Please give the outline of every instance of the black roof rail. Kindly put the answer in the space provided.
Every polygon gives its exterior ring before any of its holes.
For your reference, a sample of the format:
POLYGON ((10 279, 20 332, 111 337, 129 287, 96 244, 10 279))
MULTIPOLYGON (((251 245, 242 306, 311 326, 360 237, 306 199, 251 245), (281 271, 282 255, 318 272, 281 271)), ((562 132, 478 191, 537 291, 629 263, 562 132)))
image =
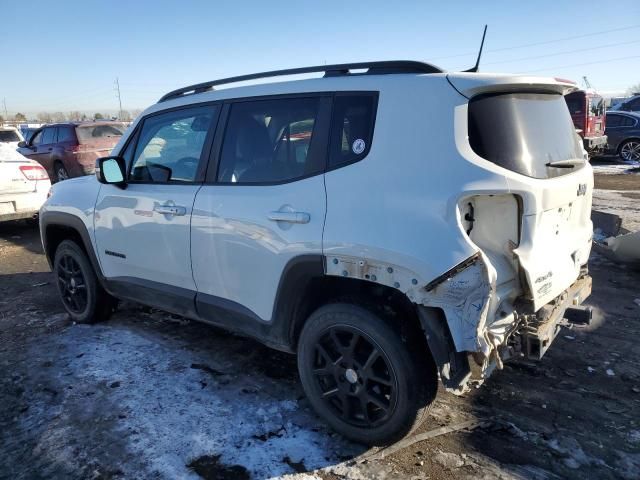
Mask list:
POLYGON ((378 74, 397 74, 408 73, 423 74, 444 73, 441 69, 430 64, 416 61, 377 61, 375 62, 368 62, 326 65, 279 70, 258 73, 221 79, 188 86, 170 92, 161 97, 158 103, 190 94, 196 94, 212 90, 214 86, 265 78, 320 72, 325 72, 325 77, 349 75, 378 74), (351 73, 350 70, 364 69, 368 71, 361 73, 351 73))

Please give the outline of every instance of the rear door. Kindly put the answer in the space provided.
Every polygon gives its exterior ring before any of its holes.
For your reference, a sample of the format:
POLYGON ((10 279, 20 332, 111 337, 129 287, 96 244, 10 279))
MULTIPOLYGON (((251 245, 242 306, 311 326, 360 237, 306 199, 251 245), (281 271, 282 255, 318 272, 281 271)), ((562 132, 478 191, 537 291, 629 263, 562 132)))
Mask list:
POLYGON ((203 181, 206 161, 219 109, 215 104, 176 109, 149 116, 142 121, 136 133, 132 136, 123 153, 129 167, 127 189, 112 185, 102 185, 97 201, 95 212, 95 233, 99 259, 105 276, 114 284, 114 290, 126 297, 133 297, 178 313, 186 313, 192 309, 195 295, 195 286, 191 269, 191 244, 190 221, 195 196, 203 181))
POLYGON ((322 252, 322 234, 326 205, 323 171, 325 170, 331 95, 305 95, 235 102, 225 105, 226 125, 216 137, 216 148, 207 176, 207 182, 198 193, 194 206, 191 229, 193 274, 198 290, 197 304, 199 313, 214 320, 220 305, 249 317, 265 321, 271 320, 278 285, 287 265, 296 257, 310 254, 320 256, 322 252))

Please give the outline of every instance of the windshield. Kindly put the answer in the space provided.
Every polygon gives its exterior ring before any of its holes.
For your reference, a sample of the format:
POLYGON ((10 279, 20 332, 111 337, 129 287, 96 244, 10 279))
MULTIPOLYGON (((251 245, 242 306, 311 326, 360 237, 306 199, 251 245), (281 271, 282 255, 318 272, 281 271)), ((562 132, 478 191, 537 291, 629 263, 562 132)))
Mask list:
POLYGON ((17 142, 21 141, 20 137, 18 136, 17 132, 16 132, 12 130, 0 130, 0 142, 17 142))
POLYGON ((107 124, 105 125, 95 125, 81 126, 76 128, 77 136, 79 143, 89 143, 97 139, 115 137, 122 137, 126 126, 119 124, 107 124))
POLYGON ((571 173, 584 165, 582 150, 563 96, 559 94, 527 93, 503 93, 477 96, 469 102, 469 141, 474 152, 483 158, 509 170, 534 178, 549 178, 571 173))

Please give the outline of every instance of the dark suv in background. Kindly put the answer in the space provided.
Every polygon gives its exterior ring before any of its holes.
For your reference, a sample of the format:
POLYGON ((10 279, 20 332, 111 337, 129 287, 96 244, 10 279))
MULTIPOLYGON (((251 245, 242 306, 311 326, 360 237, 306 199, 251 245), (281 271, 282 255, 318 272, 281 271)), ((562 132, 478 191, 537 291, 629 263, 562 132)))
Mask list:
POLYGON ((111 121, 99 121, 101 122, 63 123, 47 125, 36 131, 27 142, 20 142, 18 150, 22 155, 37 161, 46 169, 52 181, 60 181, 65 179, 94 173, 96 158, 109 154, 112 149, 120 139, 126 128, 126 123, 111 121))

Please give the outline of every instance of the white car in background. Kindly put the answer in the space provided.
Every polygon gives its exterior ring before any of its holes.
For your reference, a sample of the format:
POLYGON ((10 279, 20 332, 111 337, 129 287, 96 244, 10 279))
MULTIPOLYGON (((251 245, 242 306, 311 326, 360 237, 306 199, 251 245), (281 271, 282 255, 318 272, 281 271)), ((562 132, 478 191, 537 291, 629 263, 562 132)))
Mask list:
POLYGON ((11 126, 0 126, 0 144, 9 145, 16 149, 19 142, 24 141, 22 134, 18 128, 11 126))
POLYGON ((46 200, 51 184, 45 169, 36 161, 28 159, 17 152, 11 144, 0 143, 0 222, 19 219, 32 218, 38 213, 40 208, 46 200))

